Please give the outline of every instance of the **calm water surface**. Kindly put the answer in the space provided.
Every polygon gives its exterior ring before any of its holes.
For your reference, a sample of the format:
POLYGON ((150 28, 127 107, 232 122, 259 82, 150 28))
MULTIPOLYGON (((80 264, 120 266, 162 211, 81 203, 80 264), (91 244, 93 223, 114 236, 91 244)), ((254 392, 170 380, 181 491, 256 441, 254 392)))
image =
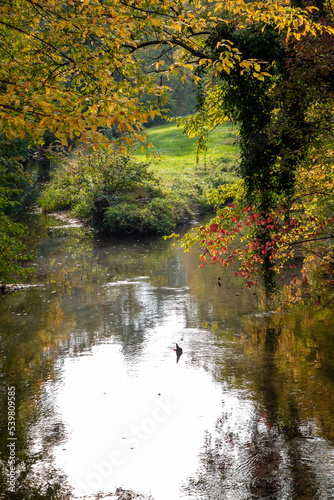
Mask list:
POLYGON ((199 271, 196 250, 188 253, 159 238, 144 240, 129 239, 102 241, 85 229, 60 227, 54 219, 40 217, 37 229, 36 260, 29 281, 35 285, 28 290, 2 298, 0 303, 1 325, 1 456, 2 472, 0 494, 3 499, 117 498, 113 495, 118 487, 158 500, 247 500, 259 498, 276 499, 334 499, 334 315, 332 310, 320 309, 316 312, 259 313, 255 290, 244 290, 231 269, 226 272, 215 266, 199 271), (9 435, 8 414, 8 387, 15 387, 15 435, 9 435), (8 459, 12 450, 16 460, 15 493, 9 489, 8 459), (182 346, 183 354, 178 358, 174 350, 176 342, 182 346), (222 286, 218 288, 218 276, 222 277, 222 286))

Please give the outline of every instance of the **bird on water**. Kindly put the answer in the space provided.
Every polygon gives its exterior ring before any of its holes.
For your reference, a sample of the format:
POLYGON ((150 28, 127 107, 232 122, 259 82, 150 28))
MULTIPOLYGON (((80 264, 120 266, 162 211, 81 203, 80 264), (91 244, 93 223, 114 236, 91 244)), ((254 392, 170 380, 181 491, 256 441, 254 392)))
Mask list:
POLYGON ((182 354, 183 351, 181 347, 176 343, 176 347, 175 351, 180 354, 182 354))
POLYGON ((177 364, 183 352, 182 348, 176 343, 176 348, 173 350, 176 351, 176 358, 177 358, 176 360, 177 364))

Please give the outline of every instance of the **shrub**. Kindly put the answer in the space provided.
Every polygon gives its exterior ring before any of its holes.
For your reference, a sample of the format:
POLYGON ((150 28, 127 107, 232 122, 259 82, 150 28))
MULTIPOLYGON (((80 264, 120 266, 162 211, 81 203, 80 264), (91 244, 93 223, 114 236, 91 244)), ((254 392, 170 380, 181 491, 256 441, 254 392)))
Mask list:
POLYGON ((39 202, 43 210, 48 212, 60 209, 70 208, 73 216, 84 218, 91 217, 94 206, 94 202, 100 195, 115 196, 133 190, 148 183, 152 184, 152 190, 157 182, 149 171, 147 163, 136 163, 131 156, 124 156, 117 152, 87 154, 79 153, 72 159, 65 158, 52 174, 51 181, 39 198, 39 202))
POLYGON ((25 275, 29 269, 22 268, 22 261, 28 259, 28 238, 29 232, 26 227, 16 221, 14 217, 27 206, 30 199, 33 188, 32 176, 24 169, 23 164, 25 158, 21 156, 21 146, 24 150, 22 141, 12 141, 0 134, 0 285, 13 280, 19 275, 25 275))
POLYGON ((174 215, 174 219, 175 225, 181 224, 185 224, 190 222, 190 220, 194 218, 194 208, 198 213, 199 206, 198 199, 195 200, 193 196, 187 196, 187 193, 179 192, 181 193, 173 193, 172 200, 173 211, 174 215))
POLYGON ((142 233, 161 233, 169 231, 175 227, 173 208, 172 203, 166 199, 155 198, 142 207, 135 203, 122 202, 113 206, 106 208, 104 218, 105 228, 111 232, 117 232, 124 231, 128 232, 135 231, 142 233))
POLYGON ((142 232, 143 210, 137 205, 132 203, 122 202, 113 206, 106 208, 104 215, 104 221, 106 229, 111 232, 126 231, 130 232, 134 230, 142 232))
POLYGON ((69 208, 70 204, 68 189, 64 188, 58 188, 51 185, 40 195, 38 201, 41 206, 43 211, 48 212, 55 210, 60 210, 64 209, 69 208))
POLYGON ((173 206, 170 200, 161 198, 155 198, 145 207, 144 214, 144 226, 145 232, 152 232, 163 233, 175 228, 174 213, 173 206))
POLYGON ((97 193, 112 194, 118 192, 125 192, 130 190, 148 180, 153 181, 154 179, 153 174, 148 171, 148 163, 141 163, 134 161, 133 157, 129 155, 124 155, 117 152, 113 151, 108 153, 102 152, 98 152, 87 155, 79 154, 74 162, 77 163, 70 168, 74 169, 79 177, 79 182, 85 184, 97 193))

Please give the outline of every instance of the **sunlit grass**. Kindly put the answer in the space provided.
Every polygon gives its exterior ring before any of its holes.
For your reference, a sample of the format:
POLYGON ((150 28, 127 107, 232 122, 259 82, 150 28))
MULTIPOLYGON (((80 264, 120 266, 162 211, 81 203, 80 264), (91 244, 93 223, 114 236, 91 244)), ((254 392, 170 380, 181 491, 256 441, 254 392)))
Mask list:
MULTIPOLYGON (((190 138, 185 134, 182 133, 182 128, 173 123, 169 123, 156 127, 147 130, 147 143, 151 143, 154 146, 150 149, 145 146, 145 154, 141 154, 140 146, 136 154, 138 160, 143 161, 147 160, 147 154, 153 155, 153 161, 152 165, 157 174, 165 178, 174 177, 180 175, 191 176, 196 166, 197 142, 197 138, 190 138)), ((211 132, 208 143, 208 149, 206 154, 201 153, 199 159, 200 164, 210 160, 217 160, 222 157, 226 157, 237 158, 239 153, 238 138, 238 128, 230 123, 227 123, 219 126, 211 132)))

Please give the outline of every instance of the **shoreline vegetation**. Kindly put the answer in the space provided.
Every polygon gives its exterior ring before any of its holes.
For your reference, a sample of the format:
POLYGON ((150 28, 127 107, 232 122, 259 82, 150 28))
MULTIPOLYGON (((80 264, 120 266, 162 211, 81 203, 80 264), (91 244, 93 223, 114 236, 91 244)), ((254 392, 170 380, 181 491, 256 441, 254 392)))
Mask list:
POLYGON ((43 210, 48 213, 65 209, 70 217, 85 220, 100 232, 109 233, 171 234, 176 227, 213 208, 217 209, 216 219, 186 238, 187 248, 200 241, 202 263, 229 265, 238 260, 238 273, 246 280, 246 286, 263 285, 269 304, 277 288, 277 277, 297 252, 302 253, 309 268, 302 280, 303 287, 316 282, 317 302, 327 304, 334 299, 322 298, 323 288, 334 290, 333 235, 334 14, 330 2, 321 1, 305 7, 302 1, 269 9, 266 3, 218 3, 214 10, 200 2, 168 2, 149 10, 147 2, 115 3, 92 1, 62 3, 45 0, 46 5, 32 2, 4 2, 0 8, 3 21, 2 43, 0 123, 0 282, 7 282, 26 273, 25 261, 33 257, 29 244, 32 237, 18 218, 35 203, 37 196, 43 210), (220 152, 227 118, 238 125, 238 146, 230 142, 220 152), (50 155, 64 148, 69 154, 58 159, 49 180, 50 155), (153 157, 145 157, 145 124, 149 142, 159 141, 153 157), (195 134, 200 144, 208 147, 197 165, 195 134), (219 138, 218 143, 206 144, 207 134, 214 126, 219 138), (148 126, 160 124, 166 118, 174 123, 162 126, 161 134, 148 126), (179 144, 182 134, 175 121, 192 137, 179 144), (193 158, 188 165, 189 147, 193 144, 193 158), (244 232, 237 250, 232 243, 244 232), (327 277, 320 281, 314 270, 327 277), (142 155, 134 150, 138 142, 142 155))
POLYGON ((221 185, 233 183, 238 179, 237 170, 239 149, 237 139, 237 127, 229 123, 217 127, 210 136, 206 151, 201 154, 196 164, 197 144, 196 138, 191 139, 182 133, 182 129, 174 123, 148 128, 145 154, 139 149, 130 149, 126 155, 115 150, 107 153, 101 151, 89 153, 84 150, 79 149, 58 161, 51 173, 50 182, 46 185, 38 199, 42 211, 48 213, 64 211, 71 217, 85 222, 104 234, 135 232, 144 235, 171 233, 178 226, 186 224, 200 215, 212 211, 213 207, 207 197, 211 190, 221 185))

